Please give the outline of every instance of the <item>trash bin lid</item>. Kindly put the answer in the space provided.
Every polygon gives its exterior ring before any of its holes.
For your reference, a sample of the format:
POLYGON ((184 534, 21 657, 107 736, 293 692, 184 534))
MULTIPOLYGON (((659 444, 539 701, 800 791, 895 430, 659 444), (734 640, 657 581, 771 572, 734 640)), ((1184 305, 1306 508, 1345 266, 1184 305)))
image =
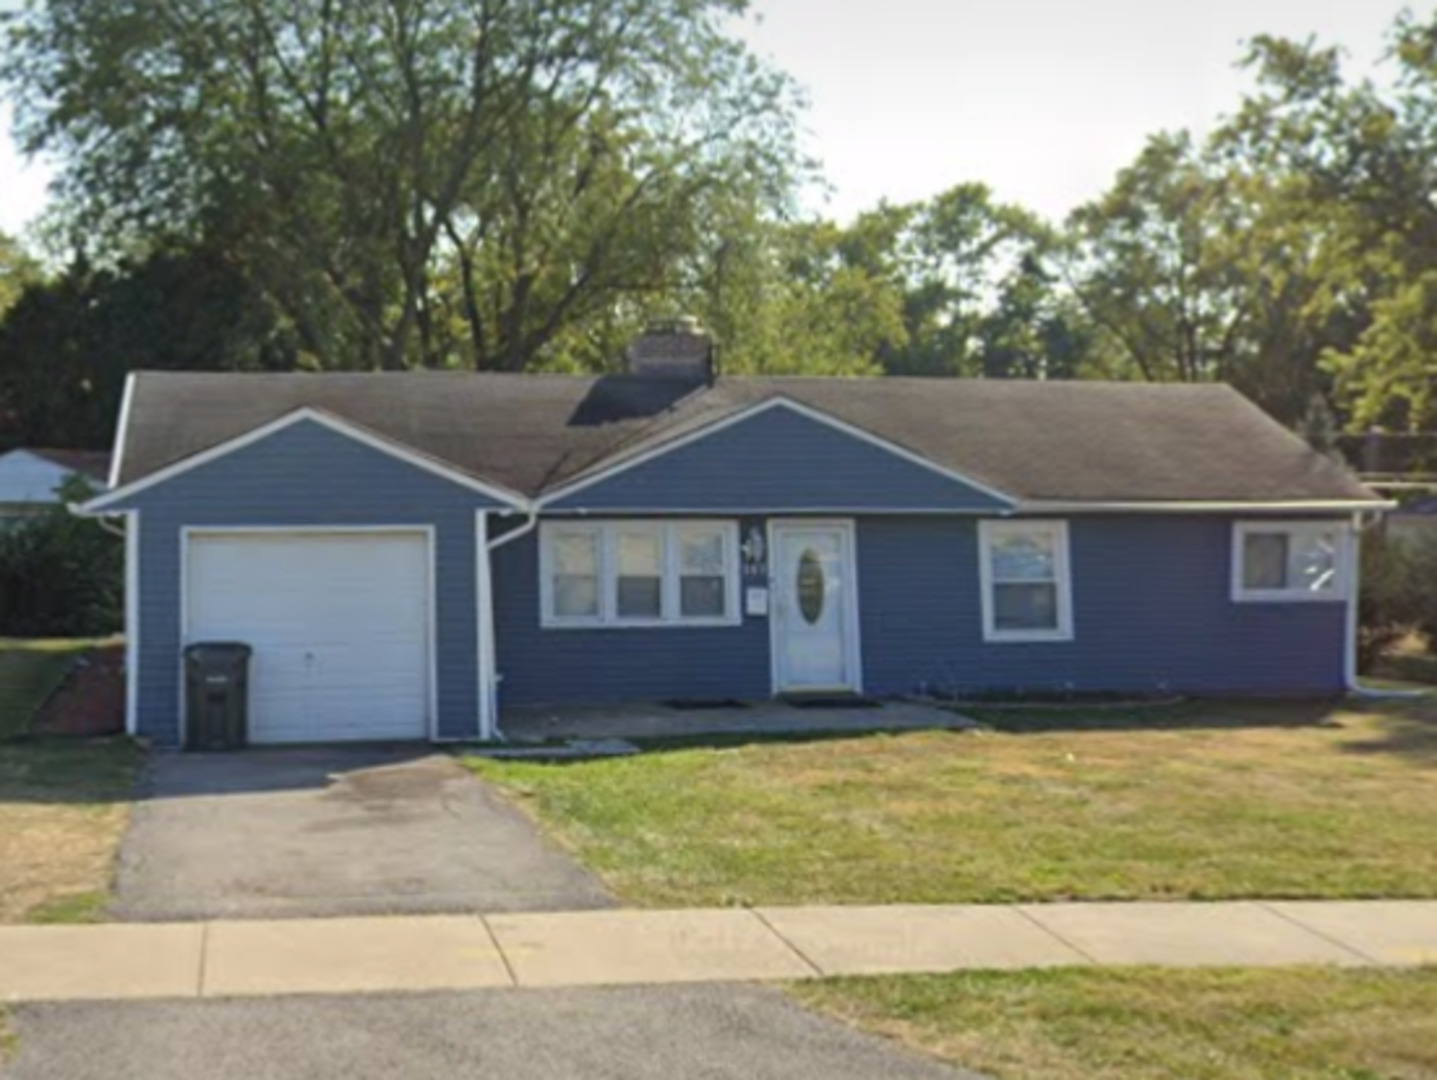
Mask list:
POLYGON ((184 647, 184 656, 205 660, 228 660, 248 658, 252 655, 252 647, 246 643, 236 642, 197 642, 184 647))

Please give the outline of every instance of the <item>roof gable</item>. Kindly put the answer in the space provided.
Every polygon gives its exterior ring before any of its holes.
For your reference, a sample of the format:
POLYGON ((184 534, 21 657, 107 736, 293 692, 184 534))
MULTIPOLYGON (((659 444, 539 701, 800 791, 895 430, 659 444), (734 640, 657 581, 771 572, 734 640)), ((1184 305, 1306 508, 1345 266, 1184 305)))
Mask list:
POLYGON ((775 397, 675 433, 669 429, 604 461, 600 466, 543 496, 541 505, 554 510, 745 512, 804 510, 809 511, 914 511, 999 512, 1011 510, 1015 501, 978 481, 945 468, 895 444, 787 398, 775 397))
POLYGON ((301 408, 275 420, 182 459, 89 501, 82 509, 89 514, 130 508, 147 492, 268 441, 282 438, 288 433, 311 428, 368 449, 406 467, 411 467, 467 489, 498 505, 517 507, 525 502, 521 496, 462 472, 343 420, 311 408, 301 408))
POLYGON ((57 488, 74 472, 28 449, 16 449, 0 456, 0 504, 52 503, 58 501, 57 488))

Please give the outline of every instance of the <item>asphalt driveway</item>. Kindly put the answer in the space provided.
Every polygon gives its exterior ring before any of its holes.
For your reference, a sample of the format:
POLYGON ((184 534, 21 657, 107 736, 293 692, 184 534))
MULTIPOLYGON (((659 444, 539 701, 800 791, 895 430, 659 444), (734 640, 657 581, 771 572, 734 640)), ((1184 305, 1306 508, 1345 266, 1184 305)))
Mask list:
POLYGON ((151 760, 147 797, 136 805, 121 851, 113 916, 138 921, 232 918, 286 918, 376 914, 564 910, 611 906, 612 900, 593 876, 540 835, 531 822, 449 757, 421 747, 256 749, 232 754, 158 755, 151 760))
POLYGON ((518 1080, 587 1080, 605 1077, 629 1080, 854 1080, 960 1080, 972 1077, 804 1011, 775 990, 736 986, 706 986, 213 1000, 209 1001, 21 1006, 13 1012, 20 1047, 5 1080, 302 1080, 343 1076, 347 1080, 429 1080, 489 1076, 518 1080))

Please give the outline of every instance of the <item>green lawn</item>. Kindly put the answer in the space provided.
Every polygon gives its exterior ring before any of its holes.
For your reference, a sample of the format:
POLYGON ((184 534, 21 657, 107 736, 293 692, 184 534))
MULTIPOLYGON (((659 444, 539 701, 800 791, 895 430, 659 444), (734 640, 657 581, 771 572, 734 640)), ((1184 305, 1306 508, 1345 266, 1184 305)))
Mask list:
POLYGON ((1210 703, 1138 710, 991 711, 986 717, 1010 730, 973 733, 928 733, 671 750, 622 759, 563 765, 469 760, 471 767, 503 788, 632 904, 647 905, 944 902, 1086 899, 1281 897, 1437 897, 1437 696, 1406 704, 1210 703))
POLYGON ((140 753, 127 739, 91 740, 47 739, 0 743, 0 923, 22 921, 57 922, 92 921, 100 916, 110 888, 116 850, 125 825, 140 753))
POLYGON ((98 642, 87 639, 68 639, 38 640, 0 639, 0 741, 27 733, 33 713, 51 692, 57 687, 77 655, 93 647, 98 642))
POLYGON ((1319 969, 1247 970, 1068 969, 1057 971, 843 979, 794 985, 789 989, 800 1001, 870 1030, 1001 1080, 1430 1080, 1437 1075, 1437 969, 1398 971, 1319 969))

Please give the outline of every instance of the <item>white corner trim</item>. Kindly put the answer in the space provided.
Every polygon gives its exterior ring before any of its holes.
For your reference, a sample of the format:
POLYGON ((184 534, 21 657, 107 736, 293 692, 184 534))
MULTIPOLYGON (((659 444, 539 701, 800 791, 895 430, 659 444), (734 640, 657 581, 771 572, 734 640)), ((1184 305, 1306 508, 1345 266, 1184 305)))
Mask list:
POLYGON ((483 481, 445 465, 435 459, 324 411, 307 406, 295 410, 219 444, 193 454, 145 476, 121 488, 112 490, 84 504, 80 509, 83 514, 101 513, 109 506, 264 439, 299 423, 311 422, 431 474, 519 509, 527 508, 529 501, 520 494, 483 481))
POLYGON ((760 401, 644 451, 562 485, 538 498, 537 505, 544 508, 597 484, 773 409, 782 408, 832 428, 920 467, 986 495, 1010 507, 1018 503, 1013 497, 959 472, 947 468, 909 449, 827 413, 779 394, 760 401))
POLYGON ((546 630, 694 629, 741 626, 741 567, 739 527, 737 520, 674 518, 640 519, 586 519, 544 520, 539 524, 539 626, 546 630), (722 530, 725 545, 724 588, 726 614, 721 617, 683 617, 679 612, 681 572, 677 562, 677 538, 686 526, 722 530), (615 536, 624 530, 652 532, 660 544, 662 616, 655 618, 620 618, 616 611, 615 583, 618 576, 615 536), (554 615, 552 539, 566 532, 593 536, 596 544, 599 610, 596 616, 566 617, 554 615))
POLYGON ((1352 591, 1353 567, 1351 563, 1351 550, 1354 545, 1350 519, 1317 519, 1299 520, 1284 519, 1275 521, 1238 520, 1233 522, 1230 531, 1230 601, 1236 603, 1330 603, 1345 602, 1352 591), (1244 584, 1244 552, 1246 535, 1254 533, 1286 533, 1289 538, 1316 533, 1334 533, 1337 537, 1334 588, 1320 592, 1295 588, 1271 589, 1249 589, 1244 584))
POLYGON ((176 661, 179 669, 178 686, 178 745, 181 750, 188 746, 188 722, 183 649, 189 644, 189 592, 191 539, 208 535, 253 535, 402 534, 421 535, 425 541, 427 557, 427 683, 426 704, 428 713, 427 724, 430 742, 452 741, 441 738, 439 731, 438 701, 439 657, 436 527, 431 524, 368 524, 362 525, 319 524, 315 525, 197 525, 180 527, 179 608, 180 649, 176 661))
POLYGON ((128 434, 131 411, 138 373, 134 371, 128 371, 124 385, 118 422, 112 448, 110 467, 106 485, 109 490, 115 489, 122 471, 122 462, 125 444, 128 434))
POLYGON ((140 511, 130 510, 125 516, 125 584, 124 607, 126 686, 126 705, 125 726, 126 734, 133 737, 139 734, 139 673, 141 636, 140 621, 140 511))
POLYGON ((1071 642, 1075 638, 1072 590, 1072 578, 1068 521, 1049 519, 1005 519, 979 521, 978 546, 981 609, 983 640, 988 643, 1040 643, 1071 642), (994 541, 1005 534, 1043 532, 1053 541, 1057 621, 1056 627, 1048 630, 1003 630, 996 627, 995 582, 992 570, 991 549, 994 541))

